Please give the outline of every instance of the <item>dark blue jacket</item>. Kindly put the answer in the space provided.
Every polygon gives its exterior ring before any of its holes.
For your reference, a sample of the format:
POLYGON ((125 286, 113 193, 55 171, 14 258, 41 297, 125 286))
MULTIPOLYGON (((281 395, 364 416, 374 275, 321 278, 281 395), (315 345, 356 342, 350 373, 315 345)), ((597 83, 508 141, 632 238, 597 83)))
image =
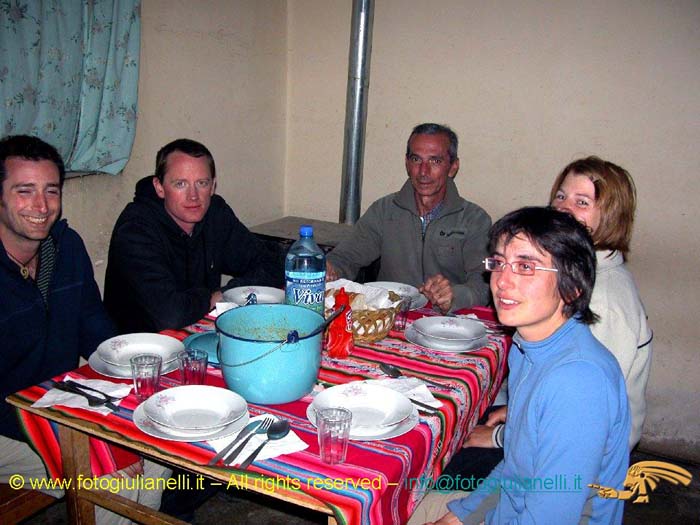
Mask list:
POLYGON ((49 287, 48 308, 45 308, 41 294, 35 282, 22 278, 18 266, 9 259, 4 248, 0 242, 0 384, 0 434, 13 439, 22 439, 14 409, 5 402, 5 396, 77 367, 80 355, 87 358, 102 341, 117 334, 103 307, 90 260, 82 240, 76 232, 69 228, 65 219, 54 224, 50 234, 57 248, 55 269, 49 287))
POLYGON ((111 238, 104 290, 106 308, 121 333, 138 332, 157 332, 165 329, 180 328, 198 321, 209 312, 211 292, 221 289, 222 275, 233 276, 222 289, 250 285, 264 285, 280 287, 284 284, 284 260, 282 254, 265 246, 238 219, 232 210, 220 196, 213 194, 209 208, 202 221, 196 224, 190 237, 178 226, 165 209, 163 199, 157 196, 152 181, 153 177, 145 177, 137 183, 133 202, 128 204, 116 222, 111 238))

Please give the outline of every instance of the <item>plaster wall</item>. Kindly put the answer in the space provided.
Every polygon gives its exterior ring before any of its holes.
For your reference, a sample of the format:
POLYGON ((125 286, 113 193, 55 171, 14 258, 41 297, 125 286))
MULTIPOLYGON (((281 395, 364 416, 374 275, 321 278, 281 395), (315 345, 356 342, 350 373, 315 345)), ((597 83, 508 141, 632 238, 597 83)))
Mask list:
MULTIPOLYGON (((448 123, 461 135, 461 169, 456 181, 463 196, 482 205, 494 219, 521 205, 544 203, 554 176, 566 163, 582 155, 597 154, 630 170, 638 186, 639 204, 630 265, 637 279, 655 333, 653 370, 648 391, 649 411, 642 442, 643 449, 700 461, 700 401, 697 312, 699 275, 693 255, 700 247, 694 194, 700 166, 700 4, 692 0, 668 2, 605 1, 575 2, 441 0, 427 3, 410 0, 376 1, 362 209, 404 182, 403 155, 410 127, 425 120, 448 123)), ((189 136, 210 146, 218 165, 218 188, 245 224, 256 224, 290 214, 334 221, 338 218, 351 1, 332 0, 235 0, 145 0, 143 4, 139 118, 132 158, 121 176, 91 176, 66 182, 63 213, 84 238, 95 264, 98 283, 102 285, 111 229, 119 213, 131 199, 137 179, 152 173, 156 150, 172 139, 189 136)))
MULTIPOLYGON (((630 262, 655 332, 653 366, 647 395, 649 407, 641 447, 658 453, 700 460, 700 354, 697 350, 700 277, 694 255, 700 248, 696 198, 700 152, 700 5, 696 1, 652 2, 593 0, 589 2, 522 0, 505 2, 384 0, 375 4, 362 206, 363 212, 376 199, 399 188, 404 180, 403 156, 408 133, 417 122, 430 121, 450 124, 460 136, 461 169, 456 181, 462 195, 484 207, 495 219, 520 205, 545 204, 553 178, 570 160, 593 153, 625 166, 636 180, 639 202, 630 262)), ((288 3, 288 69, 286 213, 334 221, 338 219, 351 1, 293 0, 288 3)))
POLYGON ((201 141, 211 150, 217 165, 217 193, 223 196, 246 225, 258 224, 283 215, 285 145, 286 63, 286 3, 281 1, 239 0, 210 0, 194 2, 182 0, 145 0, 142 5, 142 29, 137 130, 131 158, 122 174, 117 176, 97 175, 67 180, 64 193, 64 215, 83 237, 93 260, 98 284, 103 285, 111 230, 119 214, 132 199, 136 182, 142 177, 153 174, 157 150, 172 140, 184 137, 201 141))

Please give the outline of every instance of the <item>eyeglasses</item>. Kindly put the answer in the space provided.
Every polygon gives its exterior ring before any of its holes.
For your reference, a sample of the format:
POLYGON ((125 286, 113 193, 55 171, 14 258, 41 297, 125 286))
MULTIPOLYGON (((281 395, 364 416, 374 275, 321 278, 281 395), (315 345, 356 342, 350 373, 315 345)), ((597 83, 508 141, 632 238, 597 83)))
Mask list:
POLYGON ((486 271, 493 272, 500 272, 504 271, 505 267, 509 266, 514 274, 529 276, 534 275, 536 270, 555 272, 559 270, 555 268, 549 268, 537 266, 528 261, 516 261, 511 263, 495 258, 487 258, 483 260, 486 271))

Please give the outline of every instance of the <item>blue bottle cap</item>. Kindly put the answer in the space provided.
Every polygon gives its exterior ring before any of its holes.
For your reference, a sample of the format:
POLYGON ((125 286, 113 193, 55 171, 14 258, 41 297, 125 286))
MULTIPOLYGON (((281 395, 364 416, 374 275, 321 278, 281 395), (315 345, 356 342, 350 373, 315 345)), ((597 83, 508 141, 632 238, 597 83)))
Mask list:
POLYGON ((302 225, 300 228, 300 236, 303 237, 313 237, 313 227, 310 225, 302 225))

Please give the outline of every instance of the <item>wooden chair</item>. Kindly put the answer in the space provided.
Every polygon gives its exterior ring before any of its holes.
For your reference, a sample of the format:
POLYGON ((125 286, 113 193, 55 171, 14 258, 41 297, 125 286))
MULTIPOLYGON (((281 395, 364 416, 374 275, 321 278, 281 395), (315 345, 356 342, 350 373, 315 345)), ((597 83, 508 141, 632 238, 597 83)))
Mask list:
POLYGON ((58 501, 57 499, 41 492, 33 490, 23 489, 16 490, 11 488, 8 484, 0 483, 0 522, 4 525, 14 525, 21 522, 58 501))

